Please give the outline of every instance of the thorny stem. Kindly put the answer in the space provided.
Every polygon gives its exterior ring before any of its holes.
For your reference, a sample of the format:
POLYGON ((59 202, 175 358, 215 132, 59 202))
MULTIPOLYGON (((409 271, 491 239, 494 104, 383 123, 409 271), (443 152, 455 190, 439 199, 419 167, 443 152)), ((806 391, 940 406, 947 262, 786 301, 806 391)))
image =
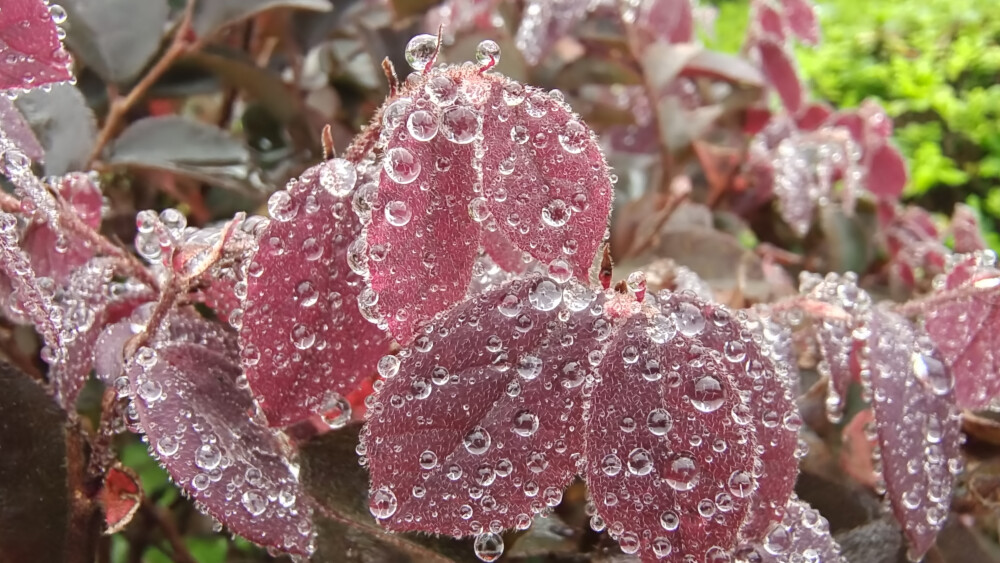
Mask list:
POLYGON ((174 62, 188 51, 190 46, 187 40, 195 4, 195 0, 188 0, 183 17, 166 52, 131 90, 124 98, 120 97, 115 88, 108 89, 111 96, 108 115, 91 152, 87 159, 87 168, 93 168, 94 162, 98 160, 104 148, 116 133, 129 110, 135 105, 167 70, 172 66, 174 62))
POLYGON ((408 553, 418 557, 420 561, 435 563, 452 563, 452 560, 422 545, 412 542, 401 536, 387 532, 377 527, 364 524, 356 521, 326 506, 320 502, 316 501, 312 503, 315 509, 328 518, 343 525, 376 537, 403 550, 408 553))

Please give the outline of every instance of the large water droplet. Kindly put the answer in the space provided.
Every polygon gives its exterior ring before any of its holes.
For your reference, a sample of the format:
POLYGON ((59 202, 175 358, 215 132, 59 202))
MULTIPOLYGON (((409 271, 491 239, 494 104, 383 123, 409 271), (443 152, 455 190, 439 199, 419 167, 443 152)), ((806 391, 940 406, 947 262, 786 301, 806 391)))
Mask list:
POLYGON ((282 190, 274 193, 269 197, 267 205, 269 214, 273 220, 281 222, 288 222, 296 217, 298 210, 298 206, 292 199, 290 195, 287 191, 282 190))
POLYGON ((663 436, 667 434, 672 427, 672 416, 664 409, 659 408, 651 410, 647 418, 647 425, 651 433, 657 436, 663 436))
POLYGON ((705 324, 705 319, 698 308, 690 303, 684 302, 679 304, 678 309, 675 315, 675 319, 678 331, 685 336, 690 338, 698 335, 704 330, 705 324))
POLYGON ((400 147, 389 149, 383 158, 383 168, 392 180, 401 184, 408 184, 414 181, 420 173, 421 169, 421 164, 408 149, 400 147))
POLYGON ((697 484, 699 480, 699 473, 697 465, 693 457, 687 454, 677 454, 667 462, 667 464, 662 476, 665 482, 672 488, 677 491, 687 491, 693 489, 697 484))
POLYGON ((392 226, 401 227, 407 225, 412 217, 412 213, 407 204, 403 201, 395 200, 387 203, 384 209, 384 214, 387 222, 392 226))
POLYGON ((348 195, 353 189, 356 183, 357 175, 354 165, 345 159, 335 158, 320 165, 319 179, 320 185, 334 196, 341 197, 348 195))
POLYGON ((498 64, 500 60, 501 50, 496 41, 487 39, 480 42, 477 47, 475 55, 477 63, 482 66, 487 64, 492 60, 493 64, 498 64))
POLYGON ((419 34, 410 39, 405 49, 405 58, 408 64, 415 70, 422 72, 426 69, 427 65, 434 59, 437 48, 437 40, 436 36, 429 34, 419 34))
POLYGON ((397 499, 394 493, 387 487, 383 486, 371 493, 369 500, 369 509, 373 516, 378 519, 385 519, 390 517, 397 511, 397 499))
POLYGON ((601 468, 602 472, 609 476, 615 476, 621 472, 623 465, 621 460, 616 454, 608 454, 601 460, 601 468))
POLYGON ((700 411, 706 413, 711 413, 718 409, 723 403, 725 399, 725 391, 720 382, 715 378, 711 376, 703 376, 693 383, 693 390, 690 396, 690 400, 693 406, 700 411))
POLYGON ((479 133, 482 126, 480 115, 473 109, 463 106, 454 106, 445 110, 442 115, 440 128, 442 133, 448 140, 457 144, 467 144, 472 142, 479 133))
POLYGON ((489 563, 498 560, 504 552, 504 543, 502 537, 498 534, 490 532, 479 534, 474 541, 474 551, 477 557, 482 561, 489 563))
POLYGON ((196 452, 195 462, 198 467, 206 471, 210 471, 216 468, 220 464, 222 455, 220 449, 213 444, 203 444, 196 452))
POLYGON ((534 308, 540 311, 550 311, 558 307, 562 300, 562 292, 552 280, 544 279, 538 282, 529 294, 529 301, 534 308))
POLYGON ((518 435, 524 437, 530 437, 538 430, 539 424, 538 416, 527 410, 523 410, 514 415, 512 430, 518 435))
POLYGON ((653 469, 653 458, 651 453, 644 448, 635 448, 629 453, 627 461, 627 466, 631 474, 640 476, 649 474, 653 469))
POLYGON ((545 224, 551 227, 561 227, 567 224, 571 216, 571 210, 564 200, 560 199, 553 199, 545 205, 542 210, 542 219, 545 224))
POLYGON ((518 362, 517 369, 518 374, 524 379, 529 381, 534 379, 542 373, 543 361, 536 356, 530 355, 525 355, 520 358, 518 362))
POLYGON ((241 501, 245 509, 253 516, 258 516, 264 513, 268 505, 268 499, 262 494, 255 490, 247 490, 242 495, 241 501))
POLYGON ((559 136, 559 141, 564 150, 571 154, 578 154, 583 151, 586 143, 589 139, 589 135, 586 127, 577 120, 571 120, 567 122, 559 136))
POLYGON ((434 114, 428 111, 423 110, 419 110, 412 113, 407 120, 407 130, 413 138, 419 141, 429 141, 437 134, 439 126, 438 121, 434 114))
POLYGON ((474 455, 482 455, 488 450, 492 442, 491 436, 487 430, 481 426, 476 426, 465 435, 463 442, 465 449, 470 453, 474 455))

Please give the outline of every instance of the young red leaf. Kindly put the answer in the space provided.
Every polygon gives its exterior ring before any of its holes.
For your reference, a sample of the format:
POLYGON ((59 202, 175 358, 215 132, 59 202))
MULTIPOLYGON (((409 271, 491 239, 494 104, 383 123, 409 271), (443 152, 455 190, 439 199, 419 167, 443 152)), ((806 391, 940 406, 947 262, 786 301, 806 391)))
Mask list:
POLYGON ((983 238, 982 231, 976 211, 965 204, 957 204, 954 209, 950 228, 954 239, 954 250, 959 253, 969 253, 986 249, 987 245, 983 238))
POLYGON ((840 456, 840 468, 856 482, 875 489, 879 480, 874 467, 874 454, 875 444, 868 434, 868 427, 874 428, 874 415, 871 408, 866 408, 855 415, 844 427, 841 434, 842 444, 840 456))
POLYGON ((231 531, 262 545, 278 547, 287 552, 306 555, 311 551, 311 526, 309 509, 297 478, 289 466, 279 435, 249 418, 254 406, 249 393, 236 382, 241 373, 233 355, 236 335, 228 335, 228 343, 212 348, 196 341, 211 342, 219 337, 218 331, 205 327, 211 323, 202 320, 174 318, 166 335, 143 347, 126 364, 132 410, 154 453, 177 484, 196 500, 200 508, 224 523, 231 531), (185 340, 176 341, 173 336, 183 336, 185 340))
POLYGON ((944 277, 942 291, 933 295, 924 308, 924 320, 927 331, 955 379, 955 396, 960 407, 970 409, 984 408, 995 402, 1000 395, 1000 331, 994 330, 1000 323, 1000 274, 996 267, 996 256, 986 251, 961 257, 944 277))
POLYGON ((600 360, 600 341, 610 334, 611 324, 601 316, 602 297, 574 282, 564 285, 533 275, 493 289, 461 303, 423 330, 410 347, 380 361, 380 372, 386 377, 369 412, 362 445, 371 476, 370 510, 389 530, 415 530, 458 536, 529 526, 534 515, 556 505, 583 461, 583 394, 595 376, 594 367, 600 360))
POLYGON ((803 102, 804 95, 802 86, 792 59, 781 44, 767 39, 763 39, 756 43, 760 58, 761 67, 770 84, 778 94, 788 112, 794 114, 798 112, 803 102))
MULTIPOLYGON (((59 226, 47 223, 32 222, 28 226, 22 238, 21 243, 38 275, 48 277, 61 284, 78 268, 90 260, 96 254, 93 246, 89 241, 66 232, 59 226)), ((70 204, 72 210, 83 223, 95 230, 100 227, 103 196, 94 178, 88 174, 74 172, 59 178, 55 178, 52 186, 66 202, 70 204)))
POLYGON ((764 563, 788 563, 798 561, 815 561, 825 563, 844 563, 845 559, 841 555, 840 547, 830 534, 828 521, 816 510, 803 501, 793 497, 788 503, 782 520, 758 544, 744 547, 737 551, 737 560, 764 563))
POLYGON ((823 103, 813 103, 804 107, 800 113, 796 117, 796 123, 799 128, 806 131, 814 131, 826 123, 833 114, 833 110, 827 105, 823 103))
POLYGON ((871 334, 866 351, 878 446, 881 453, 881 470, 888 500, 909 541, 911 558, 920 559, 932 545, 948 514, 954 482, 962 467, 960 448, 960 418, 954 403, 953 381, 947 366, 925 336, 903 317, 881 308, 874 308, 868 326, 871 334))
POLYGON ((810 0, 781 0, 784 16, 789 28, 800 41, 807 45, 815 45, 819 43, 820 35, 820 31, 814 8, 810 0))
POLYGON ((104 533, 111 534, 119 532, 127 526, 141 505, 143 495, 141 485, 135 473, 129 468, 117 464, 109 468, 104 478, 104 484, 100 494, 101 503, 104 510, 106 527, 104 533))
POLYGON ((867 156, 866 161, 868 170, 865 185, 869 191, 881 198, 890 199, 896 199, 903 193, 908 177, 906 163, 899 151, 889 143, 884 143, 867 156))
POLYGON ((785 29, 785 21, 781 14, 772 7, 764 3, 753 3, 755 14, 755 22, 763 36, 782 44, 786 36, 785 29))
POLYGON ((372 295, 364 295, 363 309, 377 315, 399 341, 407 344, 418 327, 466 296, 476 257, 484 247, 498 264, 523 272, 523 260, 515 259, 517 250, 585 281, 606 229, 613 191, 604 158, 592 133, 558 97, 493 74, 477 72, 469 65, 438 70, 408 80, 402 92, 382 112, 382 145, 377 194, 371 185, 362 187, 355 205, 366 226, 363 258, 355 261, 356 270, 368 273, 372 295))
POLYGON ((60 7, 52 9, 42 0, 12 0, 5 3, 0 14, 0 57, 5 63, 0 69, 0 90, 17 89, 30 89, 53 83, 66 81, 73 77, 69 68, 70 56, 59 41, 57 25, 66 19, 66 12, 60 7))
POLYGON ((63 319, 61 313, 52 301, 52 287, 51 280, 38 277, 32 267, 28 256, 18 247, 17 234, 17 217, 5 212, 0 212, 0 272, 8 278, 12 292, 7 296, 6 308, 10 309, 16 316, 25 318, 33 323, 43 338, 48 350, 42 354, 54 359, 61 353, 63 344, 61 334, 63 319))
POLYGON ((300 179, 291 181, 287 190, 274 194, 269 203, 272 220, 259 237, 259 247, 247 268, 247 290, 240 332, 242 364, 252 389, 271 426, 286 426, 319 411, 332 408, 367 376, 372 375, 378 358, 388 349, 388 339, 377 327, 362 317, 357 304, 363 280, 348 267, 348 247, 360 233, 360 226, 346 196, 354 186, 354 164, 337 158, 307 170, 300 179))

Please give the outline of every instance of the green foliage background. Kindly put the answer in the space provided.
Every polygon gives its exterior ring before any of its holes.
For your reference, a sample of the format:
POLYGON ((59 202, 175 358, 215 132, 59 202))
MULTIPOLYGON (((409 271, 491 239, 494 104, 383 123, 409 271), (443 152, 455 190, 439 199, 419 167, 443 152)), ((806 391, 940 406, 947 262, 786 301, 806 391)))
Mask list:
MULTIPOLYGON (((909 162, 911 179, 906 194, 907 198, 934 211, 949 214, 955 203, 965 201, 981 213, 989 244, 1000 251, 1000 236, 996 233, 1000 220, 1000 4, 995 0, 817 0, 824 40, 818 48, 798 48, 800 70, 810 83, 814 98, 840 106, 855 106, 868 96, 878 99, 896 121, 895 138, 909 162)), ((738 52, 747 20, 748 1, 717 1, 719 14, 713 47, 730 52, 738 52)))

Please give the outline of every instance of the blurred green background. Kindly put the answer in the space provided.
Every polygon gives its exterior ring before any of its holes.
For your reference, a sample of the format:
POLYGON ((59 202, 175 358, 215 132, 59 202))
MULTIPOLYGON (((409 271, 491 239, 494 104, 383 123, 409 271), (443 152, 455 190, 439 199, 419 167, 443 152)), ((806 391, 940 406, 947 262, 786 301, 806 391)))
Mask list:
MULTIPOLYGON (((967 203, 980 212, 989 244, 1000 252, 1000 138, 1000 4, 997 0, 816 0, 824 39, 818 48, 799 47, 796 52, 801 71, 809 83, 815 100, 826 100, 836 106, 855 106, 868 96, 879 100, 896 122, 895 138, 909 162, 911 179, 906 194, 907 200, 946 215, 958 201, 967 203)), ((708 43, 715 48, 730 52, 739 51, 746 26, 749 2, 745 0, 720 0, 713 2, 719 10, 714 39, 708 43)))

